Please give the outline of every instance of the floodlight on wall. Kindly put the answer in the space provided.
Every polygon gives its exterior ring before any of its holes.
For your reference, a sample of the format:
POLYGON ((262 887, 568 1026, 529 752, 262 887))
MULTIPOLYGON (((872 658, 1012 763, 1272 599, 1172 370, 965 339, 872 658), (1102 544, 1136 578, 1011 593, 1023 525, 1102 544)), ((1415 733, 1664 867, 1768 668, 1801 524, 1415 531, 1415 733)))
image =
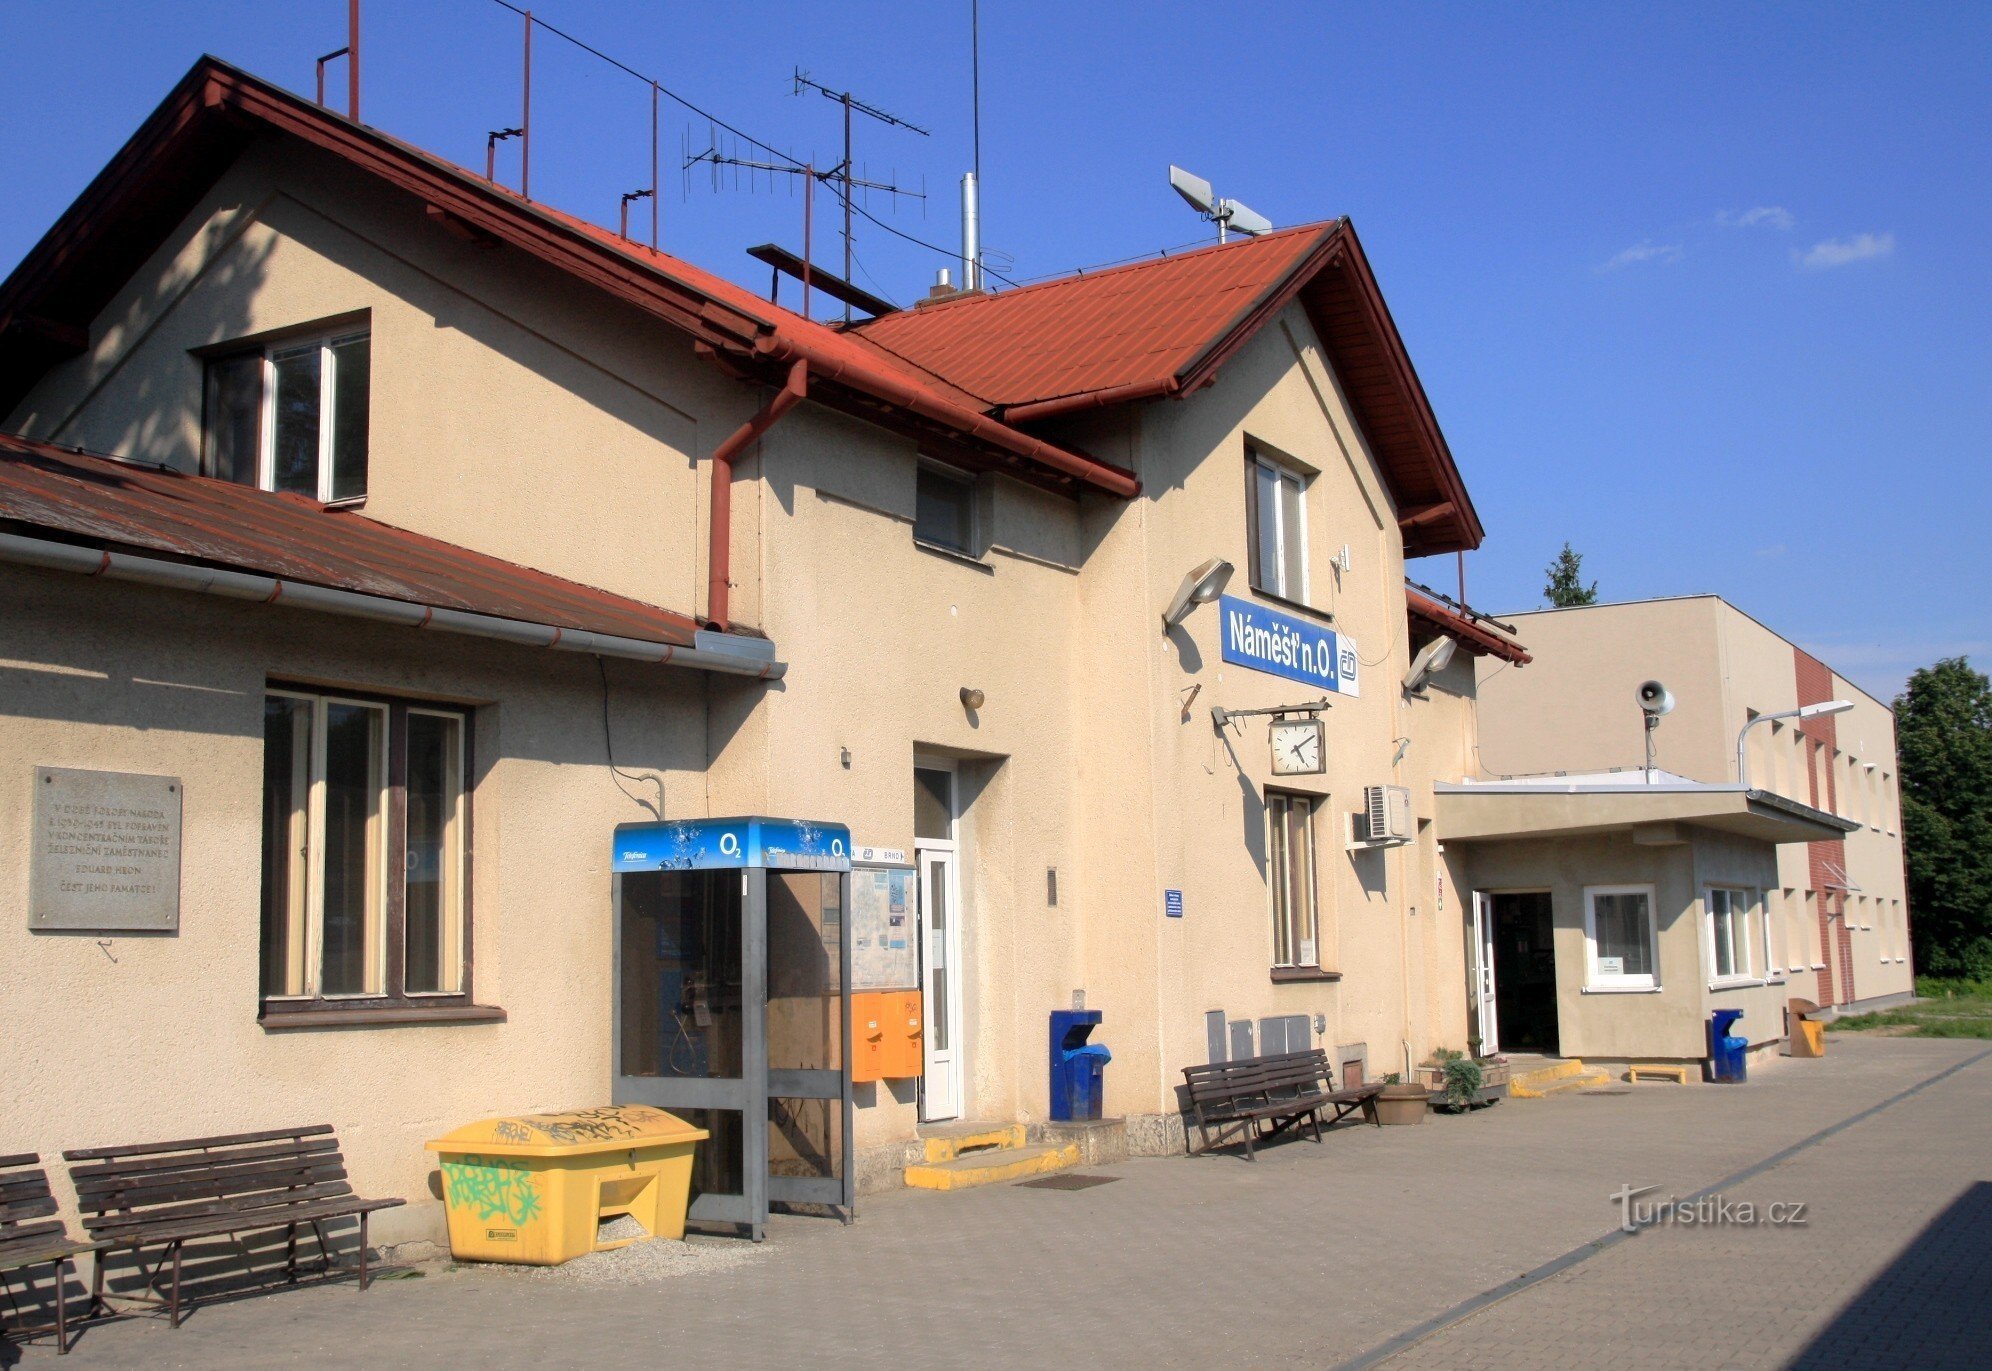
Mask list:
POLYGON ((1855 708, 1854 701, 1837 700, 1811 704, 1792 710, 1757 716, 1747 721, 1736 737, 1738 782, 1745 790, 1749 790, 1748 761, 1745 741, 1751 729, 1759 724, 1785 720, 1801 720, 1844 713, 1855 708))
POLYGON ((1432 677, 1442 671, 1450 664, 1458 645, 1455 639, 1442 634, 1419 651, 1403 679, 1403 690, 1416 695, 1432 677))
POLYGON ((1220 558, 1212 558, 1187 573, 1162 618, 1165 632, 1178 626, 1196 605, 1214 601, 1221 595, 1234 570, 1232 564, 1220 558))

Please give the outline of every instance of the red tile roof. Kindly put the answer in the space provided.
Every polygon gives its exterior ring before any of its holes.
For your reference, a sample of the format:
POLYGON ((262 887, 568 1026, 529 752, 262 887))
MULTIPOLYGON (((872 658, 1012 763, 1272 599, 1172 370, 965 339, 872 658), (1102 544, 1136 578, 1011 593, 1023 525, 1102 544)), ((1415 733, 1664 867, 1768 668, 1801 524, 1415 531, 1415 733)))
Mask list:
POLYGON ((311 500, 0 435, 0 528, 55 535, 61 542, 164 554, 174 559, 440 608, 683 647, 694 647, 696 626, 692 618, 395 527, 347 510, 330 509, 311 500))
POLYGON ((1026 425, 1083 409, 1191 393, 1203 385, 1290 302, 1303 306, 1395 500, 1408 556, 1477 548, 1484 530, 1351 224, 1344 220, 1281 230, 1260 237, 983 296, 970 296, 880 317, 857 327, 861 338, 970 392, 1008 423, 1026 425))
POLYGON ((1158 391, 1248 320, 1328 238, 1335 226, 1318 223, 1151 261, 1110 268, 985 296, 967 296, 886 315, 858 326, 866 341, 948 378, 992 408, 1008 408, 1081 394, 1153 384, 1158 391))
POLYGON ((1457 639, 1461 647, 1475 655, 1493 655, 1518 666, 1530 664, 1532 656, 1520 643, 1494 629, 1490 622, 1461 612, 1449 605, 1407 588, 1407 609, 1410 618, 1457 639))
POLYGON ((512 245, 668 323, 731 369, 773 384, 796 359, 809 363, 812 399, 902 432, 968 467, 999 470, 1056 489, 1090 488, 1129 498, 1140 490, 1134 475, 1023 428, 1062 410, 1195 390, 1292 299, 1304 304, 1389 486, 1411 556, 1470 548, 1482 540, 1480 522, 1349 222, 1282 230, 1249 241, 883 317, 853 330, 837 330, 785 310, 715 275, 518 196, 463 169, 210 58, 203 58, 0 287, 0 413, 11 408, 49 367, 84 350, 94 318, 252 138, 271 129, 303 140, 420 199, 435 219, 466 235, 512 245))

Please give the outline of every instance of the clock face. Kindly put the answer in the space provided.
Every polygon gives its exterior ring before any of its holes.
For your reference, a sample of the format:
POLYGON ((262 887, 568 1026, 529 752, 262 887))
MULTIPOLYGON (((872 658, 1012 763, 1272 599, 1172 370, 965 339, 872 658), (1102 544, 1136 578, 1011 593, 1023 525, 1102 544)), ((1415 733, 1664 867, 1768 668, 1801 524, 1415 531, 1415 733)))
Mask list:
POLYGON ((1275 721, 1269 728, 1274 773, 1282 775, 1319 774, 1323 769, 1322 727, 1319 720, 1275 721))

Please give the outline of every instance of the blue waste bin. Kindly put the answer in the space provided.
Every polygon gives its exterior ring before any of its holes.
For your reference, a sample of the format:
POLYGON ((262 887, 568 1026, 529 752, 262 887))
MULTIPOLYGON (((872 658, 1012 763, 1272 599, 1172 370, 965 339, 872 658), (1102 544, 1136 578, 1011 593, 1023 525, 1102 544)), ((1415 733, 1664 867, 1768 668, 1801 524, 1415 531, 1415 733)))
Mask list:
POLYGON ((1050 1014, 1050 1118, 1055 1121, 1095 1120, 1102 1117, 1103 1071, 1112 1056, 1107 1047, 1087 1041, 1094 1028, 1102 1022, 1101 1010, 1061 1010, 1050 1014))
POLYGON ((1747 1082, 1746 1056, 1748 1044, 1747 1038, 1731 1034, 1732 1027, 1743 1015, 1743 1010, 1724 1009, 1712 1012, 1708 1027, 1709 1045, 1709 1079, 1713 1082, 1738 1084, 1747 1082))

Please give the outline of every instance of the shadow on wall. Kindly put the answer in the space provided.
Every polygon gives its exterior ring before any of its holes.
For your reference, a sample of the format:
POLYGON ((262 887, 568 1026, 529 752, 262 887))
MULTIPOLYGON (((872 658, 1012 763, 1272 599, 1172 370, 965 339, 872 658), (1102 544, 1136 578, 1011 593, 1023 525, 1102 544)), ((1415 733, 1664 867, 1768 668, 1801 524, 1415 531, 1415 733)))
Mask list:
POLYGON ((1992 1272, 1992 1182, 1974 1182, 1937 1216, 1829 1322, 1789 1365, 1797 1371, 1816 1371, 1862 1363, 1926 1367, 1981 1366, 1992 1343, 1992 1301, 1986 1298, 1985 1281, 1992 1272))
MULTIPOLYGON (((35 412, 24 404, 10 426, 36 437, 191 472, 199 467, 205 384, 205 359, 191 352, 180 352, 171 366, 151 365, 142 356, 153 328, 167 328, 167 319, 180 308, 207 310, 198 332, 207 344, 223 343, 250 333, 249 306, 266 284, 273 239, 254 244, 243 231, 251 221, 246 212, 216 217, 198 231, 208 239, 204 263, 190 272, 171 272, 153 279, 144 294, 122 316, 143 321, 140 337, 122 340, 120 353, 106 374, 87 386, 69 410, 35 412)), ((107 312, 94 322, 99 333, 124 330, 121 320, 107 312)), ((66 362, 56 371, 88 376, 89 356, 66 362)))

